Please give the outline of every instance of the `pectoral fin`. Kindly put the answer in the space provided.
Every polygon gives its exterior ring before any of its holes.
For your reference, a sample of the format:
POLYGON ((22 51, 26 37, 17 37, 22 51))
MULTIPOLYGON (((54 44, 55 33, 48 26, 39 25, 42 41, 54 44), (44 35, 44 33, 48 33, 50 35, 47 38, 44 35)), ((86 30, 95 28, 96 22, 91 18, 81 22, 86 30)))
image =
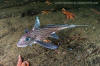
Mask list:
POLYGON ((35 24, 32 30, 37 29, 40 27, 40 22, 38 17, 36 17, 35 24))
POLYGON ((55 32, 54 32, 52 33, 51 33, 50 37, 57 39, 59 39, 58 34, 57 36, 55 32))
POLYGON ((58 47, 58 46, 51 43, 47 43, 42 41, 35 41, 38 43, 42 46, 49 49, 57 49, 58 47))

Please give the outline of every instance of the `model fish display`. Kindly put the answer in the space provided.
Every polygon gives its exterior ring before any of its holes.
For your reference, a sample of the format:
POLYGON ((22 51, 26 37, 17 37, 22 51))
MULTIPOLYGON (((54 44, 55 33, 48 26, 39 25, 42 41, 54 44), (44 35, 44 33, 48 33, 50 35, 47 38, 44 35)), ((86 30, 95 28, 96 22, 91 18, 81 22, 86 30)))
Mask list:
POLYGON ((40 28, 40 22, 38 17, 36 17, 35 24, 31 31, 27 31, 21 38, 18 42, 17 45, 17 47, 25 47, 29 45, 36 44, 38 44, 46 48, 52 49, 56 49, 59 47, 51 42, 47 42, 43 41, 45 40, 49 37, 57 39, 59 39, 59 38, 56 34, 57 31, 62 30, 66 28, 71 28, 83 26, 88 26, 86 25, 72 25, 74 24, 70 25, 66 24, 62 25, 58 25, 50 24, 42 28, 40 28))

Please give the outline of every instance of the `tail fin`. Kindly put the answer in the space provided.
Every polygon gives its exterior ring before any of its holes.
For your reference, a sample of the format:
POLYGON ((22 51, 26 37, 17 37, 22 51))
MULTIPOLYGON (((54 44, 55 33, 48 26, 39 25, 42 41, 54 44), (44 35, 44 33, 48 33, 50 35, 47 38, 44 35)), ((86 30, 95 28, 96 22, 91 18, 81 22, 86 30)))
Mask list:
POLYGON ((71 24, 73 25, 65 25, 62 27, 58 29, 61 30, 67 28, 71 28, 78 27, 89 26, 87 25, 75 25, 71 24))
POLYGON ((68 28, 72 28, 77 27, 87 26, 89 25, 70 25, 66 27, 68 28))

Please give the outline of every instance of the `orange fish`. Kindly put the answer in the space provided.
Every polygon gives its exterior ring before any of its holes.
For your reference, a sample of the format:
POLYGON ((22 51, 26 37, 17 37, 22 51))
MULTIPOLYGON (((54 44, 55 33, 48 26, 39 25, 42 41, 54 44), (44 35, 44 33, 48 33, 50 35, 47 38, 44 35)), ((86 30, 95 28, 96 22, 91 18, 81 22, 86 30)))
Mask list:
POLYGON ((44 10, 40 12, 43 14, 48 14, 50 12, 48 10, 44 10))
POLYGON ((48 5, 51 5, 52 3, 47 0, 46 1, 45 3, 48 5))
POLYGON ((26 61, 22 62, 22 59, 20 55, 19 55, 18 59, 17 66, 29 66, 29 62, 26 61))
POLYGON ((65 10, 67 9, 62 8, 62 12, 65 16, 66 14, 67 19, 71 19, 74 20, 75 16, 74 14, 68 11, 65 10))

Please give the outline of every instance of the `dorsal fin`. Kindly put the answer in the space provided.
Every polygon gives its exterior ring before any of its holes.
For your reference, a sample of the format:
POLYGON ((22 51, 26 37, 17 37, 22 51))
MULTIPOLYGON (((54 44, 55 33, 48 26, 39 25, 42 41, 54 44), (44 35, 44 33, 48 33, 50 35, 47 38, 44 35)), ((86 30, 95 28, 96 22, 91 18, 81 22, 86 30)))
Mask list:
POLYGON ((38 16, 36 16, 35 24, 32 30, 38 29, 40 26, 40 21, 38 16))

